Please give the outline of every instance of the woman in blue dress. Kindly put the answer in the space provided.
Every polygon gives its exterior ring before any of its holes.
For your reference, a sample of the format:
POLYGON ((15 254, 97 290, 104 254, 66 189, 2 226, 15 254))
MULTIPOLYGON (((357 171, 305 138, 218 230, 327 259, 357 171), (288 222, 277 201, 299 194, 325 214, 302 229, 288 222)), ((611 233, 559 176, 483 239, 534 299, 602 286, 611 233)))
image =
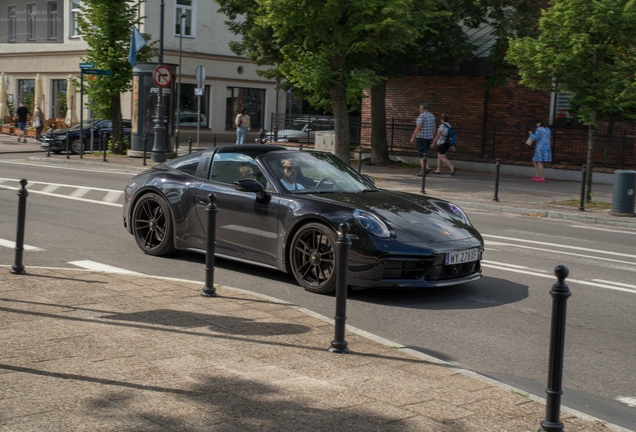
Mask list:
POLYGON ((542 121, 537 121, 537 128, 534 133, 531 131, 527 132, 530 134, 529 138, 533 140, 535 144, 534 154, 532 160, 537 174, 531 179, 536 182, 545 182, 544 173, 544 168, 543 163, 552 161, 550 142, 551 140, 551 132, 549 128, 542 126, 542 121))

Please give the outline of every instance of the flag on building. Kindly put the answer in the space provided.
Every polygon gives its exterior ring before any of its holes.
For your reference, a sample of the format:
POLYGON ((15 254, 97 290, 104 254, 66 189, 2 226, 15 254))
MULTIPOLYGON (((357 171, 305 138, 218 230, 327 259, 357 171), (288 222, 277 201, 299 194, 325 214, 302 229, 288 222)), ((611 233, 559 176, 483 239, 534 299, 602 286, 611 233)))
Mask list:
POLYGON ((147 42, 145 38, 133 24, 132 28, 130 44, 129 53, 129 62, 133 67, 136 66, 137 61, 136 60, 136 55, 139 50, 145 46, 147 42))

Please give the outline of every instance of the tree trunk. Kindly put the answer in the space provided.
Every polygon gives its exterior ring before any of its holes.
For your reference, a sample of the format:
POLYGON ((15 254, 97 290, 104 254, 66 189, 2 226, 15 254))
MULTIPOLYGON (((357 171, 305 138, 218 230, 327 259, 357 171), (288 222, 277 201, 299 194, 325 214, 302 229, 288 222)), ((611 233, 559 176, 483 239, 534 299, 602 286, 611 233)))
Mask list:
POLYGON ((346 90, 344 77, 340 75, 333 84, 331 84, 329 89, 332 102, 334 116, 335 138, 335 147, 336 155, 347 163, 350 163, 350 136, 348 110, 346 100, 346 90))
POLYGON ((116 154, 125 154, 124 138, 120 96, 118 93, 117 95, 112 97, 112 120, 113 124, 112 141, 113 145, 111 151, 116 154))
POLYGON ((386 80, 382 80, 371 86, 371 163, 375 165, 386 165, 390 163, 387 139, 385 98, 386 92, 386 80))
POLYGON ((593 162, 594 150, 594 143, 596 128, 596 117, 595 113, 590 115, 591 124, 588 127, 588 147, 586 167, 585 190, 585 196, 588 203, 592 201, 592 176, 594 164, 593 162))

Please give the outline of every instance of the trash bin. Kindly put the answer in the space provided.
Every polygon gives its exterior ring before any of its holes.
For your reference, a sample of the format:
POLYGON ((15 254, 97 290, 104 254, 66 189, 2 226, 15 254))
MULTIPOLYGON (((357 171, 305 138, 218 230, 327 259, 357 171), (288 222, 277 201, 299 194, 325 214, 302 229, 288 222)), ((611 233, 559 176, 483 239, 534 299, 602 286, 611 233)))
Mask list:
POLYGON ((635 208, 636 171, 626 170, 616 170, 614 173, 614 185, 613 190, 612 211, 609 213, 615 216, 636 216, 634 212, 635 208))

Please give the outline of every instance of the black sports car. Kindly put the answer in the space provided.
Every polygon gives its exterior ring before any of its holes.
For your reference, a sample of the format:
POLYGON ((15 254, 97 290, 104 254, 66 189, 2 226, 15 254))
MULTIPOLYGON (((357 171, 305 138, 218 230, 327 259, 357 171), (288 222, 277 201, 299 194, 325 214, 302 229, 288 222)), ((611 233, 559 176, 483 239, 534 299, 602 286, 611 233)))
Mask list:
MULTIPOLYGON (((69 146, 69 152, 79 154, 82 143, 83 145, 82 153, 90 150, 91 124, 91 120, 84 120, 82 129, 78 123, 69 128, 61 129, 43 133, 40 139, 41 148, 46 150, 50 146, 50 151, 58 154, 66 151, 66 142, 68 136, 69 146), (81 134, 82 140, 79 139, 81 134)), ((103 150, 103 144, 100 144, 100 134, 104 134, 106 144, 113 130, 112 120, 101 120, 95 119, 93 127, 93 149, 98 151, 103 150)), ((122 120, 124 128, 124 134, 130 141, 131 129, 131 120, 122 120)))
POLYGON ((344 221, 350 223, 349 284, 358 287, 398 287, 409 288, 447 286, 474 281, 481 277, 482 238, 459 207, 451 203, 430 197, 376 188, 371 178, 358 173, 347 164, 330 153, 288 150, 283 147, 253 144, 210 149, 168 161, 134 177, 125 189, 124 224, 144 252, 151 255, 166 255, 177 249, 206 253, 206 239, 208 194, 215 193, 217 200, 215 256, 291 272, 302 287, 311 292, 326 293, 335 290, 337 226, 344 221))

